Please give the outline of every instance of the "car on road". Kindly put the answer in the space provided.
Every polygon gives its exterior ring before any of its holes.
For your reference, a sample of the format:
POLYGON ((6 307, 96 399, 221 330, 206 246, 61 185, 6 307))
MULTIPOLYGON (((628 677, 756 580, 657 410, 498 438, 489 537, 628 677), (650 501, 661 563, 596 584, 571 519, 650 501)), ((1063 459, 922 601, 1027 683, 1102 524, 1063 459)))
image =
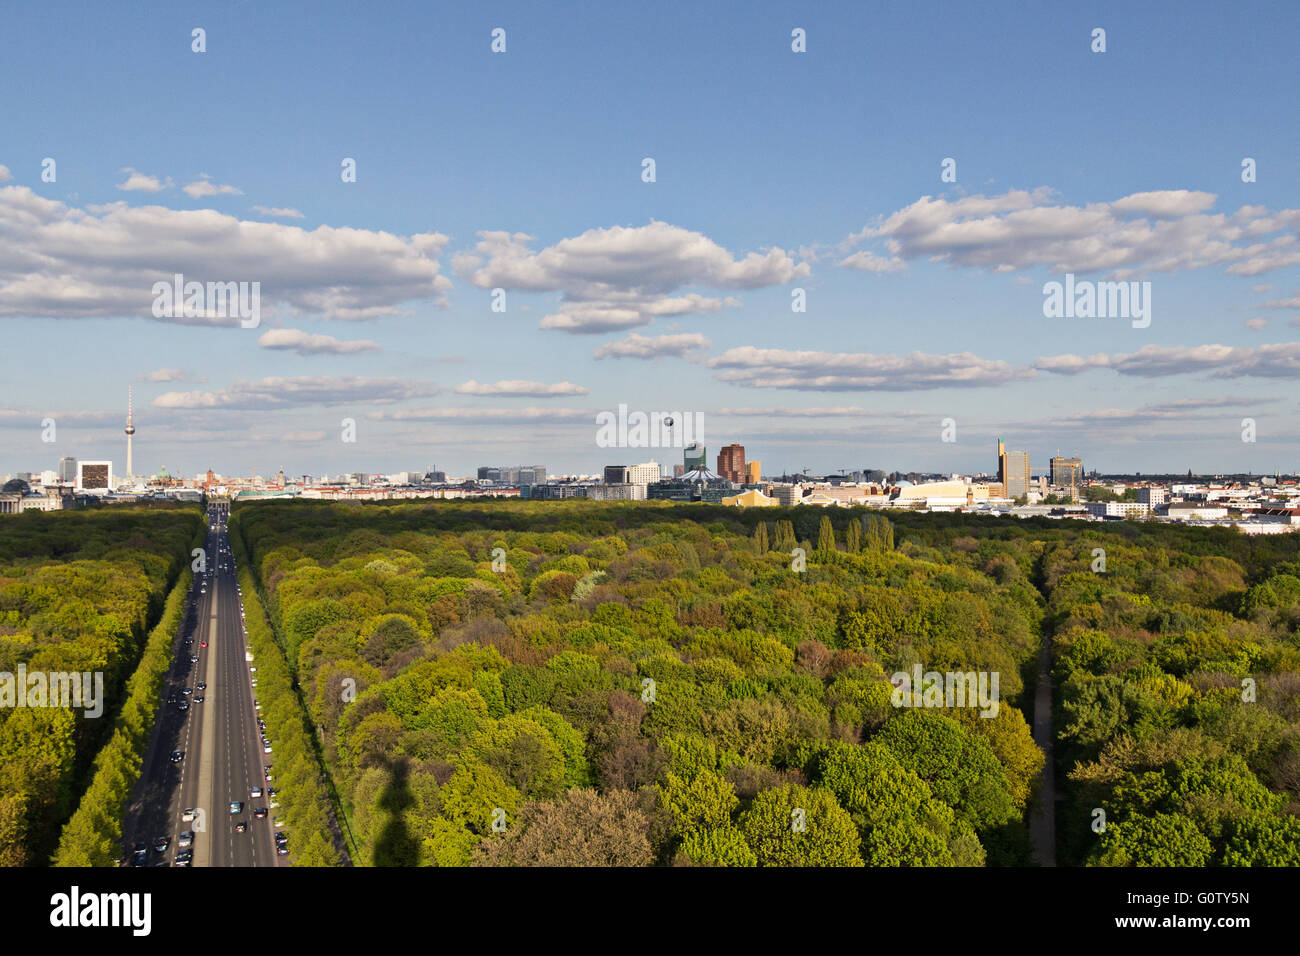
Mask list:
POLYGON ((276 853, 280 856, 284 856, 290 854, 286 843, 281 843, 277 845, 276 853))
POLYGON ((264 772, 264 776, 266 781, 272 781, 272 776, 271 769, 270 765, 266 765, 264 772))
POLYGON ((168 695, 167 702, 169 704, 175 704, 177 701, 177 695, 173 693, 168 695))
POLYGON ((193 689, 189 687, 182 688, 182 694, 185 696, 189 696, 193 694, 193 689))
POLYGON ((185 646, 191 645, 193 641, 192 637, 186 637, 183 642, 185 646))
POLYGON ((147 861, 148 851, 147 845, 143 842, 139 842, 134 845, 132 857, 133 866, 144 866, 147 861))
POLYGON ((192 808, 185 808, 182 813, 182 822, 192 822, 195 818, 195 810, 192 808))
POLYGON ((263 788, 255 785, 251 788, 250 793, 251 798, 257 798, 263 796, 263 788))
POLYGON ((184 755, 184 751, 178 750, 173 750, 170 755, 170 761, 173 763, 180 763, 183 759, 184 755))
POLYGON ((267 817, 269 811, 264 807, 254 808, 253 814, 256 819, 263 819, 267 817))
POLYGON ((196 689, 201 690, 205 690, 207 686, 205 681, 199 681, 196 685, 196 689))
POLYGON ((188 710, 190 704, 186 701, 182 700, 177 706, 178 710, 183 712, 188 710))
POLYGON ((242 802, 236 801, 231 801, 229 805, 229 812, 233 815, 242 812, 244 805, 242 802))
POLYGON ((195 663, 199 662, 199 657, 196 655, 191 655, 190 660, 191 663, 195 663))
POLYGON ((247 831, 247 823, 242 821, 235 824, 234 828, 234 832, 239 833, 243 833, 247 831))
POLYGON ((208 642, 205 640, 200 642, 200 647, 206 648, 208 646, 208 642))
POLYGON ((155 852, 162 853, 166 852, 170 844, 170 838, 166 836, 160 836, 155 840, 153 848, 155 852))
POLYGON ((178 848, 184 849, 193 846, 194 832, 187 830, 180 833, 177 844, 178 848))
POLYGON ((272 753, 272 747, 270 743, 266 742, 263 747, 264 753, 268 754, 272 753))
POLYGON ((176 867, 190 867, 192 864, 193 854, 192 850, 185 850, 178 853, 173 864, 176 867))
POLYGON ((192 698, 194 703, 199 703, 204 701, 204 697, 201 695, 197 695, 192 698))

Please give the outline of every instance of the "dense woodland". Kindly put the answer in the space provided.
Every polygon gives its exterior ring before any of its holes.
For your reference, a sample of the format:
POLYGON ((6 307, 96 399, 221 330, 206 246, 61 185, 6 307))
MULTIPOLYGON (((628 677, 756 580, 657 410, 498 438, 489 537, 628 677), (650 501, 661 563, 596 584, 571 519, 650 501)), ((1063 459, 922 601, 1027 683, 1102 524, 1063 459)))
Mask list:
POLYGON ((342 802, 357 863, 380 865, 1013 865, 1031 862, 1025 822, 1044 760, 1027 724, 1040 641, 1053 641, 1064 863, 1296 864, 1299 584, 1295 536, 1268 539, 1145 524, 1108 525, 811 509, 734 509, 693 505, 493 502, 363 506, 301 502, 240 508, 235 519, 342 802), (998 671, 1003 706, 992 720, 969 708, 896 709, 888 676, 918 662, 927 670, 998 671), (1257 682, 1256 700, 1241 700, 1248 675, 1257 682), (807 554, 806 570, 792 570, 795 547, 807 554), (1093 572, 1096 547, 1106 550, 1105 571, 1093 572), (1107 813, 1104 833, 1092 828, 1098 806, 1107 813))
POLYGON ((127 506, 88 512, 29 513, 0 519, 0 672, 16 674, 21 664, 30 672, 103 672, 105 708, 100 718, 87 718, 80 709, 49 707, 0 708, 0 866, 47 864, 61 833, 88 782, 92 763, 121 713, 127 682, 139 664, 149 630, 162 618, 168 592, 188 568, 189 548, 201 532, 202 518, 197 507, 154 508, 127 506))

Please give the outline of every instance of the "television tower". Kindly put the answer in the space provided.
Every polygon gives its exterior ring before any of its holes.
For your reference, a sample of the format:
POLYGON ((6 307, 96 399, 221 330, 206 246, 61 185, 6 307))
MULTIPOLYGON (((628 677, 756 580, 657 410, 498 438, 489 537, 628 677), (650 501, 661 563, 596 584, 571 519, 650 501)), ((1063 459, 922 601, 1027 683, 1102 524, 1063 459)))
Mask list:
POLYGON ((133 436, 136 430, 133 424, 132 414, 133 410, 133 402, 132 387, 128 385, 128 415, 125 428, 125 433, 127 437, 127 448, 126 471, 127 477, 133 477, 133 436))

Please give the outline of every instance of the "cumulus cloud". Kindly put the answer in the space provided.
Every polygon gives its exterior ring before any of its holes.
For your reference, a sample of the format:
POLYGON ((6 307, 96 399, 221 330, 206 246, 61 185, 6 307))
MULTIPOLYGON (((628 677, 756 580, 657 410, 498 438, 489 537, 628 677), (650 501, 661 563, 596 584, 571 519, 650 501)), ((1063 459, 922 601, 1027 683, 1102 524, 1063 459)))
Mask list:
POLYGON ((155 398, 151 405, 156 408, 195 410, 233 409, 266 410, 321 405, 388 403, 435 394, 440 390, 430 383, 392 378, 329 377, 308 376, 304 377, 267 377, 255 381, 239 380, 226 388, 214 391, 168 392, 155 398))
POLYGON ((304 214, 296 209, 287 207, 269 207, 261 205, 254 205, 252 210, 264 216, 283 218, 301 219, 305 218, 304 214))
POLYGON ((374 420, 397 421, 436 421, 452 424, 528 424, 569 423, 579 420, 594 424, 596 412, 587 409, 555 408, 529 406, 520 408, 482 408, 448 407, 369 412, 367 418, 374 420))
POLYGON ((665 357, 685 358, 697 351, 711 346, 711 341, 699 333, 677 333, 650 337, 631 332, 623 339, 602 345, 594 351, 593 358, 600 359, 612 357, 646 359, 665 357))
POLYGON ((192 198, 196 199, 222 195, 243 195, 242 190, 230 185, 219 185, 211 182, 211 177, 206 174, 201 173, 199 179, 182 187, 183 191, 192 198))
POLYGON ((11 173, 7 166, 0 164, 0 184, 8 181, 12 178, 11 173))
POLYGON ((811 271, 778 247, 737 258, 703 234, 654 220, 646 226, 593 229, 540 250, 532 249, 530 235, 497 231, 481 232, 474 250, 453 257, 454 271, 481 289, 501 288, 532 292, 562 292, 559 310, 542 318, 541 327, 577 333, 596 333, 647 325, 656 317, 716 312, 739 303, 736 299, 683 291, 693 286, 727 290, 751 289, 784 284, 811 271))
POLYGON ((139 191, 155 193, 170 187, 172 183, 170 176, 165 182, 159 177, 141 173, 130 167, 124 167, 121 171, 128 174, 128 178, 122 183, 117 185, 117 189, 125 191, 139 191))
POLYGON ((182 382, 189 378, 189 374, 183 370, 168 368, 161 368, 153 371, 143 373, 138 376, 138 380, 142 382, 155 383, 182 382))
POLYGON ((1266 318, 1256 317, 1250 319, 1245 322, 1246 327, 1256 331, 1261 330, 1268 326, 1269 322, 1266 318))
POLYGON ((342 341, 332 336, 321 334, 310 334, 298 329, 281 328, 268 330, 258 338, 258 345, 264 348, 276 350, 292 350, 300 355, 329 354, 352 354, 379 350, 379 345, 373 341, 365 340, 342 341))
POLYGON ((1114 201, 1072 206, 1058 202, 1049 188, 1032 190, 1013 190, 999 196, 976 195, 950 199, 925 196, 849 237, 847 244, 878 243, 889 255, 884 259, 868 249, 849 255, 840 265, 884 271, 917 259, 940 261, 955 266, 1002 272, 1044 267, 1056 272, 1107 271, 1122 279, 1143 272, 1167 272, 1221 266, 1230 274, 1252 276, 1300 262, 1296 239, 1300 209, 1272 212, 1263 206, 1244 206, 1232 214, 1209 212, 1216 200, 1215 194, 1184 190, 1135 193, 1114 201))
MULTIPOLYGON (((452 283, 440 273, 439 257, 449 238, 436 233, 401 236, 381 231, 321 226, 311 230, 285 224, 243 220, 212 210, 175 210, 157 205, 131 206, 123 201, 81 209, 36 195, 28 187, 0 186, 0 316, 33 317, 152 316, 153 284, 182 273, 188 282, 258 281, 264 315, 282 306, 292 313, 337 320, 357 320, 402 313, 404 303, 432 299, 441 303, 452 283)), ((160 320, 183 323, 183 317, 160 320)))
POLYGON ((471 380, 456 386, 455 391, 459 394, 488 396, 541 397, 551 397, 585 395, 589 393, 586 388, 567 381, 553 384, 520 380, 504 380, 493 383, 481 383, 471 380))
POLYGON ((1141 377, 1157 377, 1205 372, 1216 378, 1258 377, 1271 378, 1288 378, 1300 375, 1300 342, 1244 347, 1210 344, 1188 347, 1147 345, 1133 353, 1111 355, 1100 353, 1089 356, 1063 355, 1040 358, 1034 362, 1035 369, 1058 374, 1075 374, 1093 369, 1111 369, 1120 374, 1141 377))
POLYGON ((746 346, 730 349, 707 362, 708 366, 722 370, 717 377, 723 381, 748 387, 830 391, 853 390, 900 391, 949 387, 967 388, 999 385, 1034 376, 1033 369, 1017 369, 1005 361, 983 359, 970 353, 935 355, 914 351, 904 356, 758 348, 746 346))
POLYGON ((862 407, 854 406, 795 408, 782 406, 762 408, 751 407, 731 408, 721 408, 710 413, 720 416, 771 418, 820 418, 843 417, 860 417, 868 414, 868 410, 862 407))

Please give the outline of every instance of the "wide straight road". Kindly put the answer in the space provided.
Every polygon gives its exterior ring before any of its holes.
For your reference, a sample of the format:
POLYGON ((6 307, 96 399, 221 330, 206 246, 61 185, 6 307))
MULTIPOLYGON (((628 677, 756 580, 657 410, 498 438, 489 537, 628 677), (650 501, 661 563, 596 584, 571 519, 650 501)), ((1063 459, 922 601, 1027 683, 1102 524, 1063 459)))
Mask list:
POLYGON ((277 866, 290 858, 276 854, 273 820, 276 814, 265 769, 275 755, 265 753, 255 703, 255 665, 247 662, 242 605, 222 509, 211 510, 206 549, 207 574, 197 575, 192 609, 177 640, 176 655, 134 797, 127 811, 123 835, 129 862, 133 848, 141 842, 149 846, 148 862, 156 864, 175 861, 181 831, 193 830, 193 866, 277 866), (164 835, 171 841, 166 851, 156 852, 153 843, 164 835), (196 812, 193 822, 182 819, 188 809, 196 812), (170 758, 175 749, 184 753, 179 763, 170 758), (269 810, 260 820, 253 813, 259 807, 269 810), (238 813, 229 812, 232 801, 243 805, 238 813))

